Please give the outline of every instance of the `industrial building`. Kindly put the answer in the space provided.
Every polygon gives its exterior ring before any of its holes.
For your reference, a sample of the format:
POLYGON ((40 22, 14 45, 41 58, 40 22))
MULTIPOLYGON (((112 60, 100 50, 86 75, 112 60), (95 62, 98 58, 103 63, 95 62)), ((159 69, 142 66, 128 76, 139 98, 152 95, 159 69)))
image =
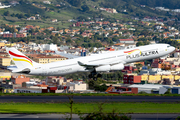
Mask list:
POLYGON ((138 93, 143 92, 147 93, 151 93, 164 94, 170 87, 171 89, 171 87, 163 85, 148 84, 135 84, 128 86, 131 88, 138 88, 138 93))

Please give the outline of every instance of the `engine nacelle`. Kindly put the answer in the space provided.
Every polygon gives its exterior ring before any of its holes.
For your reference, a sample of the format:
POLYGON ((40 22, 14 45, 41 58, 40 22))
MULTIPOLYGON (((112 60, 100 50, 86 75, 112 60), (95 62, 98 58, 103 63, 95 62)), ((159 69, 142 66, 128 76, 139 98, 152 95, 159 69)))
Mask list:
POLYGON ((124 65, 121 63, 122 64, 117 64, 110 67, 111 70, 120 70, 124 69, 124 65))
POLYGON ((121 63, 122 64, 111 65, 113 66, 107 65, 101 66, 96 68, 96 71, 99 72, 104 72, 112 70, 120 70, 124 69, 124 65, 121 63))
POLYGON ((96 70, 98 72, 104 72, 112 70, 109 68, 112 66, 108 65, 104 65, 104 66, 97 67, 96 70))

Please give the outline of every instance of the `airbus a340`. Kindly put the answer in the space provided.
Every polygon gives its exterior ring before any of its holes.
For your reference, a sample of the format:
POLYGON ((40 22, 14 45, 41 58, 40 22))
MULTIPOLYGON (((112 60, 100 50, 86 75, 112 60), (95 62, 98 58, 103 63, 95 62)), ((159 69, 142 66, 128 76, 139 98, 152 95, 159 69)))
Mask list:
POLYGON ((100 76, 99 72, 104 72, 112 70, 121 70, 124 68, 124 64, 140 61, 158 58, 162 57, 167 55, 175 50, 175 47, 171 46, 168 44, 151 44, 153 45, 149 45, 137 47, 129 49, 127 49, 116 51, 112 51, 108 53, 100 54, 99 54, 95 56, 77 57, 72 59, 50 63, 44 64, 40 64, 35 62, 16 49, 14 48, 6 48, 7 52, 17 67, 17 68, 12 70, 12 72, 17 73, 24 73, 33 75, 52 76, 56 76, 74 73, 79 72, 90 72, 90 73, 89 77, 94 79, 95 80, 100 76))

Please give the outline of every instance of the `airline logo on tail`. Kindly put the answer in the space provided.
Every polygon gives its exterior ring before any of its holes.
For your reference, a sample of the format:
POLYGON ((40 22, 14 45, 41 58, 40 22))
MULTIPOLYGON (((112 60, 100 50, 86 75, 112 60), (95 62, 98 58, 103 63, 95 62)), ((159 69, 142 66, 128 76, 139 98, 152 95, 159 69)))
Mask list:
POLYGON ((124 53, 128 53, 128 55, 129 55, 137 51, 139 51, 141 55, 141 51, 138 49, 133 49, 135 50, 125 51, 124 52, 124 53))
POLYGON ((24 59, 14 58, 12 59, 15 61, 22 61, 27 62, 33 66, 32 61, 32 60, 27 57, 23 55, 19 55, 10 51, 9 50, 9 54, 15 57, 19 57, 24 59))

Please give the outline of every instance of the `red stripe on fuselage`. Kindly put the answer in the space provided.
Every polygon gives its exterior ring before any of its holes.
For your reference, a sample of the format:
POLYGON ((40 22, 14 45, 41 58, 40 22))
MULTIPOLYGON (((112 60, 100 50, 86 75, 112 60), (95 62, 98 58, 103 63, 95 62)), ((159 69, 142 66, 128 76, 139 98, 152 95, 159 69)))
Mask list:
POLYGON ((32 64, 32 60, 25 56, 16 54, 10 51, 9 50, 9 54, 10 54, 16 57, 20 57, 28 59, 32 64))

